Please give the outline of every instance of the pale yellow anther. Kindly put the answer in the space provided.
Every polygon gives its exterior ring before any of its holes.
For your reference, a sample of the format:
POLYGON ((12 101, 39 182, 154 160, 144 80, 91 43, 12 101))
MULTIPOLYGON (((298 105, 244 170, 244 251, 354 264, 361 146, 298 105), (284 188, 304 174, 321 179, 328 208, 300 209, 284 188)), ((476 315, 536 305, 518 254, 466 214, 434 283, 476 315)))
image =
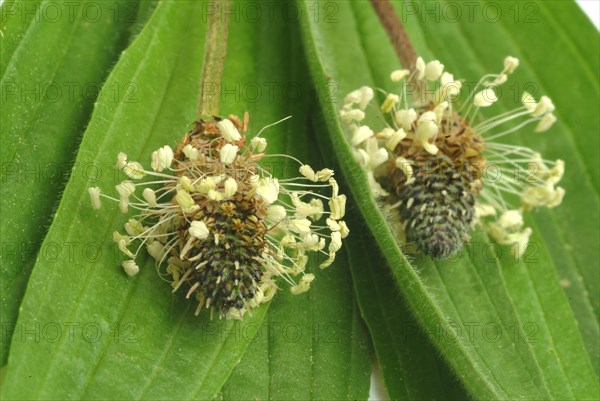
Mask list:
POLYGON ((553 103, 550 98, 546 96, 542 96, 534 109, 531 114, 535 117, 543 116, 544 114, 551 113, 555 110, 555 107, 553 103))
POLYGON ((299 172, 306 178, 311 181, 316 182, 317 180, 316 174, 312 167, 308 165, 303 165, 299 168, 299 172))
POLYGON ((533 113, 537 106, 537 104, 534 98, 531 94, 526 91, 524 91, 521 96, 521 101, 524 107, 531 113, 533 113))
POLYGON ((232 122, 228 119, 223 119, 216 124, 221 134, 226 141, 231 142, 235 142, 240 140, 241 136, 239 132, 232 122))
POLYGON ((289 226, 292 231, 296 232, 300 235, 305 235, 311 232, 311 221, 307 219, 303 218, 304 219, 292 219, 289 226))
POLYGON ((87 189, 89 190, 88 191, 93 209, 100 209, 101 207, 101 202, 100 197, 101 191, 99 187, 91 187, 87 189))
POLYGON ((348 110, 341 110, 340 113, 340 117, 342 121, 346 124, 349 124, 353 122, 358 122, 362 121, 365 117, 365 112, 359 109, 350 109, 348 110))
POLYGON ((117 185, 116 184, 116 189, 120 196, 119 201, 119 206, 122 213, 128 213, 129 197, 135 192, 135 185, 130 181, 124 181, 117 185))
POLYGON ((190 160, 194 161, 198 159, 199 154, 199 150, 191 145, 190 143, 183 148, 183 152, 186 157, 190 160))
POLYGON ((390 112, 394 107, 400 100, 399 96, 394 94, 388 94, 386 98, 381 106, 381 111, 385 113, 390 112))
POLYGON ((127 162, 127 156, 124 152, 120 152, 117 157, 117 167, 120 169, 122 169, 126 166, 127 162))
POLYGON ((145 176, 145 172, 142 165, 140 163, 136 162, 128 162, 124 165, 123 170, 123 172, 129 177, 137 180, 141 179, 145 176))
POLYGON ((388 160, 389 156, 388 151, 384 148, 379 147, 379 144, 376 138, 369 138, 365 144, 365 150, 368 155, 368 167, 373 170, 388 160))
POLYGON ((387 127, 385 127, 375 135, 376 138, 382 140, 389 140, 395 132, 393 128, 387 127))
POLYGON ((555 184, 559 182, 562 178, 564 174, 565 169, 565 165, 564 161, 559 159, 560 160, 556 160, 555 164, 549 172, 549 176, 548 181, 553 184, 555 184))
POLYGON ((326 168, 320 170, 316 172, 316 178, 318 182, 326 182, 334 175, 334 171, 330 169, 326 168))
POLYGON ((267 210, 267 220, 276 224, 283 220, 286 216, 286 212, 284 207, 280 205, 270 205, 268 209, 267 210))
POLYGON ((507 74, 512 74, 515 70, 519 65, 519 59, 515 57, 509 56, 507 56, 504 60, 504 68, 507 74))
POLYGON ((353 146, 357 146, 363 142, 370 138, 374 135, 374 132, 367 126, 360 126, 359 128, 354 131, 352 137, 351 142, 353 146))
POLYGON ((117 231, 114 231, 112 237, 114 242, 118 244, 120 242, 118 241, 124 240, 126 244, 129 244, 131 240, 132 239, 128 236, 127 235, 123 235, 117 231))
POLYGON ((213 177, 206 177, 199 180, 194 187, 195 191, 196 191, 202 194, 208 194, 209 190, 214 190, 216 187, 216 183, 213 177))
POLYGON ((124 181, 120 183, 115 187, 117 191, 121 197, 128 197, 132 195, 134 193, 135 189, 135 185, 130 181, 124 181))
POLYGON ((129 236, 134 237, 136 237, 142 235, 146 230, 142 224, 141 223, 141 222, 135 219, 129 219, 125 224, 124 226, 125 230, 129 236))
POLYGON ((224 197, 227 198, 231 198, 238 190, 238 184, 237 182, 234 178, 230 177, 225 180, 224 187, 224 197))
POLYGON ((520 210, 507 210, 499 217, 498 222, 502 228, 507 229, 513 230, 521 228, 524 224, 523 220, 522 211, 520 210))
POLYGON ((505 241, 506 244, 510 244, 511 248, 511 252, 514 258, 518 260, 522 258, 525 253, 529 243, 529 239, 532 233, 531 227, 530 229, 529 227, 518 233, 512 233, 507 236, 505 241))
POLYGON ((122 239, 117 242, 117 243, 119 250, 127 256, 131 258, 132 258, 136 257, 127 248, 128 242, 123 239, 122 239))
POLYGON ((146 243, 146 247, 148 254, 152 257, 157 261, 163 260, 162 259, 164 255, 164 245, 159 241, 153 241, 150 243, 146 243))
POLYGON ((410 70, 406 69, 402 69, 400 70, 396 70, 391 73, 390 77, 393 82, 398 82, 410 75, 410 70))
POLYGON ((564 189, 560 187, 555 188, 552 182, 549 182, 545 185, 525 187, 521 194, 521 202, 526 209, 530 209, 536 207, 545 207, 550 208, 558 206, 561 203, 565 193, 564 189))
POLYGON ((439 129, 437 125, 434 120, 436 115, 432 112, 428 112, 424 113, 422 117, 427 113, 431 113, 431 120, 429 117, 425 119, 420 118, 417 127, 415 134, 415 141, 419 143, 427 152, 433 155, 437 154, 439 148, 434 144, 428 141, 433 138, 437 135, 439 129))
POLYGON ((322 269, 329 267, 335 260, 335 257, 336 253, 332 252, 330 254, 329 252, 329 257, 323 262, 318 266, 322 269))
POLYGON ((534 132, 543 132, 549 129, 557 120, 556 116, 551 113, 547 113, 549 114, 545 114, 534 129, 534 132))
POLYGON ((279 194, 279 183, 277 179, 273 178, 260 178, 258 184, 256 188, 256 193, 262 197, 267 204, 271 204, 275 202, 278 198, 279 194))
POLYGON ((209 230, 205 223, 203 221, 193 220, 190 225, 189 232, 191 236, 197 239, 203 240, 209 237, 209 230))
POLYGON ((488 204, 475 203, 475 214, 477 218, 496 215, 496 209, 492 206, 488 204))
POLYGON ((188 176, 181 176, 179 179, 178 183, 180 187, 187 191, 193 191, 194 189, 192 182, 188 176))
POLYGON ((412 179, 413 175, 413 168, 411 164, 414 162, 410 161, 403 157, 397 157, 395 161, 395 163, 396 167, 402 171, 406 177, 408 181, 412 179))
POLYGON ((345 214, 346 196, 344 195, 339 195, 337 196, 333 196, 329 201, 329 206, 331 213, 331 218, 338 220, 343 218, 345 214))
POLYGON ((267 146, 267 141, 265 138, 259 137, 255 137, 251 139, 250 144, 251 142, 251 147, 259 153, 264 152, 267 146))
POLYGON ((306 250, 318 250, 319 246, 319 236, 316 234, 314 234, 309 233, 302 236, 300 246, 306 250))
POLYGON ((155 191, 150 188, 145 188, 142 194, 144 198, 150 207, 157 207, 157 202, 156 195, 155 191))
POLYGON ((310 283, 314 280, 315 277, 314 274, 306 274, 301 278, 299 283, 291 288, 290 290, 292 294, 297 295, 301 294, 308 291, 310 287, 310 283))
POLYGON ((373 99, 374 95, 373 89, 367 86, 364 86, 354 91, 347 95, 344 99, 344 105, 352 105, 358 103, 360 109, 364 110, 370 101, 373 99))
POLYGON ((181 208, 184 213, 192 213, 198 210, 199 206, 195 204, 194 200, 188 192, 184 190, 177 190, 177 193, 175 199, 177 203, 181 208))
POLYGON ((220 201, 224 199, 224 194, 218 191, 214 190, 209 190, 207 196, 209 200, 216 201, 220 201))
POLYGON ((395 114, 395 119, 397 124, 406 131, 411 130, 413 124, 417 119, 417 113, 415 109, 411 108, 409 109, 398 110, 395 114))
POLYGON ((476 94, 473 101, 474 105, 478 107, 488 107, 495 103, 495 102, 499 100, 494 90, 490 88, 486 88, 476 94))
POLYGON ((440 86, 437 90, 435 94, 435 98, 436 104, 444 100, 449 100, 457 96, 460 92, 462 84, 459 80, 454 80, 454 76, 448 72, 444 72, 440 79, 440 86))
POLYGON ((331 233, 331 241, 329 245, 329 252, 334 253, 340 250, 342 245, 342 240, 341 233, 337 231, 331 233))
POLYGON ((349 235, 350 231, 345 222, 341 220, 338 222, 340 228, 339 230, 341 237, 341 238, 345 238, 349 235))
POLYGON ((426 65, 422 57, 418 57, 416 61, 415 68, 417 71, 417 80, 421 80, 425 77, 425 73, 426 65))
POLYGON ((425 78, 430 81, 434 81, 438 79, 442 74, 444 69, 444 65, 442 64, 437 60, 433 60, 428 63, 425 67, 425 71, 424 72, 425 78))
POLYGON ((446 110, 448 110, 449 106, 449 105, 448 101, 444 101, 435 106, 433 112, 435 116, 435 120, 438 125, 442 120, 445 114, 446 110))
POLYGON ((128 276, 133 276, 139 273, 139 267, 135 262, 134 260, 130 260, 122 262, 122 266, 125 272, 128 276))
POLYGON ((232 164, 237 156, 239 150, 238 146, 227 143, 220 150, 220 160, 223 164, 228 165, 232 164))
POLYGON ((314 217, 319 216, 323 213, 323 206, 322 202, 316 202, 308 203, 300 201, 296 201, 295 203, 296 209, 295 207, 296 218, 303 218, 310 217, 317 221, 314 217))
POLYGON ((172 149, 166 145, 152 153, 152 159, 151 166, 154 171, 160 172, 165 169, 169 168, 174 158, 174 154, 172 149))

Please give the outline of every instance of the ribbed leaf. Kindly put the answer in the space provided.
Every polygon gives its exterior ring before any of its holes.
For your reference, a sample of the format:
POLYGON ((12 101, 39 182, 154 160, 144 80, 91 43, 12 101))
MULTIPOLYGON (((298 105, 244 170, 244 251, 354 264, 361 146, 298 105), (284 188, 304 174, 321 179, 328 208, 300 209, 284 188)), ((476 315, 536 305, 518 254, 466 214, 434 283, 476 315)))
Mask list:
MULTIPOLYGON (((505 248, 500 249, 503 255, 483 251, 489 242, 483 234, 476 232, 462 256, 434 264, 425 257, 413 258, 410 264, 401 253, 375 202, 364 194, 368 192, 366 178, 355 162, 336 114, 340 97, 363 84, 390 89, 389 72, 399 67, 389 43, 373 12, 363 3, 339 3, 338 24, 317 23, 309 18, 303 21, 306 51, 316 85, 324 85, 329 78, 338 84, 334 102, 321 102, 323 126, 327 130, 358 207, 390 267, 396 283, 419 322, 473 396, 479 399, 585 399, 598 397, 597 379, 575 318, 586 311, 576 309, 575 315, 557 279, 557 263, 564 263, 564 258, 555 260, 553 253, 572 253, 567 244, 549 241, 558 231, 564 239, 569 233, 573 242, 598 242, 597 231, 590 230, 598 225, 597 212, 587 210, 587 219, 577 218, 576 212, 568 207, 538 215, 528 221, 537 233, 531 240, 537 252, 528 263, 510 261, 505 248), (566 225, 546 226, 548 233, 537 225, 538 216, 553 216, 557 219, 564 212, 577 221, 565 229, 566 225), (582 233, 577 233, 580 225, 591 229, 582 233)), ((461 24, 427 20, 423 9, 414 17, 404 17, 419 52, 442 60, 452 72, 471 81, 479 78, 483 71, 497 70, 506 54, 518 55, 524 62, 521 74, 531 74, 537 65, 550 65, 549 54, 528 52, 530 44, 524 39, 536 36, 542 41, 568 41, 569 34, 565 33, 556 38, 556 30, 565 31, 571 24, 564 23, 549 27, 541 21, 555 20, 558 13, 533 3, 540 12, 538 24, 516 24, 507 29, 501 24, 490 24, 478 18, 476 23, 463 30, 461 24), (516 31, 523 36, 518 41, 516 31)), ((569 119, 545 136, 526 140, 550 158, 554 156, 565 159, 572 174, 586 176, 579 166, 588 164, 571 141, 569 119), (552 154, 551 147, 561 148, 560 155, 552 154)), ((573 208, 581 210, 591 201, 597 211, 597 194, 579 180, 566 176, 565 186, 573 208)), ((574 69, 556 66, 553 75, 540 79, 542 87, 558 87, 573 79, 583 87, 590 74, 572 74, 574 69)), ((557 109, 589 116, 588 123, 593 125, 596 99, 589 102, 557 103, 557 109)), ((575 48, 572 44, 564 43, 565 60, 577 59, 582 69, 592 69, 580 55, 569 52, 575 48)), ((568 11, 576 22, 580 17, 577 10, 568 7, 560 12, 563 21, 568 11)), ((587 264, 594 261, 595 247, 585 250, 587 264)), ((593 290, 589 299, 595 299, 597 283, 585 281, 593 290)), ((587 32, 588 40, 597 40, 597 33, 587 32)), ((586 336, 587 351, 593 349, 590 338, 586 336)), ((578 301, 587 299, 586 293, 578 293, 578 301)), ((397 3, 398 11, 403 12, 402 4, 397 3)), ((525 75, 514 75, 519 81, 525 75)), ((553 97, 564 99, 564 93, 553 97)), ((597 83, 587 83, 594 89, 597 83)))
MULTIPOLYGON (((373 258, 374 254, 368 245, 374 242, 368 235, 350 237, 348 250, 353 278, 362 315, 368 326, 382 371, 385 384, 390 399, 399 400, 431 399, 440 400, 464 400, 468 397, 462 386, 451 373, 446 364, 412 315, 406 302, 398 291, 382 258, 373 258)), ((354 227, 360 224, 354 221, 354 227)))
MULTIPOLYGON (((337 119, 338 100, 355 87, 367 84, 391 90, 388 73, 399 66, 386 36, 367 2, 301 3, 303 43, 318 95, 308 92, 302 57, 276 11, 276 21, 264 14, 260 24, 245 17, 233 25, 222 94, 223 114, 251 111, 251 132, 290 114, 295 118, 266 132, 270 150, 302 157, 316 154, 316 139, 306 135, 308 115, 314 120, 323 155, 335 155, 348 182, 357 210, 366 221, 353 221, 350 246, 354 284, 349 279, 345 257, 318 275, 310 292, 300 296, 279 293, 266 318, 267 304, 240 323, 226 323, 191 317, 190 304, 171 294, 148 262, 136 279, 125 278, 109 235, 126 220, 108 203, 98 214, 89 207, 86 188, 93 184, 108 189, 120 180, 113 167, 117 151, 147 163, 151 151, 166 143, 174 145, 195 116, 205 19, 202 3, 160 3, 150 22, 119 61, 95 109, 64 196, 36 264, 16 328, 2 394, 3 399, 107 399, 213 399, 251 342, 250 349, 223 390, 224 399, 362 399, 366 397, 368 350, 351 290, 354 285, 362 313, 369 327, 390 397, 400 399, 465 397, 451 375, 457 376, 475 399, 598 399, 599 342, 598 209, 598 34, 571 3, 484 3, 480 6, 501 7, 502 18, 493 23, 478 13, 467 25, 467 8, 458 24, 443 15, 439 23, 420 2, 395 3, 421 55, 439 58, 457 76, 476 80, 483 72, 497 70, 505 54, 518 55, 523 66, 510 79, 521 85, 532 80, 555 101, 560 122, 550 133, 513 138, 543 152, 546 157, 565 159, 567 196, 561 208, 529 215, 527 222, 535 231, 526 263, 511 261, 506 248, 487 248, 490 240, 478 231, 461 257, 434 264, 423 256, 405 260, 368 192, 364 174, 355 164, 337 119), (301 100, 280 96, 287 82, 301 85, 301 100), (114 88, 133 82, 135 93, 125 90, 112 99, 114 88), (441 364, 430 341, 445 360, 441 364), (406 13, 407 7, 416 6, 416 14, 406 13)), ((5 152, 19 146, 17 156, 35 144, 42 152, 32 153, 27 162, 69 159, 53 139, 87 121, 72 114, 73 105, 44 104, 52 116, 13 104, 12 123, 6 124, 4 99, 9 63, 28 40, 30 53, 48 55, 33 69, 48 82, 50 72, 82 83, 90 71, 107 71, 110 61, 83 63, 72 54, 88 54, 86 61, 107 55, 96 50, 100 44, 116 49, 125 37, 120 26, 92 34, 72 23, 43 28, 63 37, 88 38, 65 50, 51 35, 35 41, 26 24, 2 21, 2 202, 2 322, 6 323, 4 301, 15 313, 20 297, 5 291, 5 262, 11 254, 20 269, 23 251, 5 247, 9 234, 39 244, 51 212, 46 201, 30 209, 32 187, 6 186, 5 152), (21 219, 34 228, 22 233, 5 210, 29 211, 48 217, 46 221, 21 219), (5 134, 5 126, 20 129, 22 142, 5 134)), ((507 95, 494 111, 503 112, 513 101, 507 95)), ((36 83, 30 69, 12 73, 36 83)), ((150 15, 154 5, 145 1, 142 14, 150 15)), ((438 2, 436 8, 456 7, 456 3, 438 2)), ((331 164, 318 160, 318 168, 331 164)), ((143 22, 131 28, 138 33, 143 22)))
MULTIPOLYGON (((573 2, 541 2, 515 9, 508 3, 502 4, 501 14, 507 16, 494 25, 496 34, 484 36, 482 32, 489 29, 489 24, 479 22, 474 29, 462 29, 458 26, 423 24, 413 27, 431 38, 428 45, 432 51, 443 53, 448 67, 454 70, 465 65, 464 58, 449 50, 438 32, 464 37, 472 57, 479 59, 465 64, 475 77, 497 60, 497 51, 517 55, 525 68, 517 70, 516 78, 520 81, 507 89, 510 95, 532 83, 539 94, 548 94, 556 104, 559 128, 549 132, 547 136, 523 135, 516 142, 538 149, 549 159, 564 159, 567 167, 563 184, 569 192, 562 205, 551 212, 539 211, 534 216, 537 230, 551 255, 560 283, 566 292, 597 375, 600 371, 599 313, 600 295, 600 271, 592 261, 600 260, 600 250, 597 245, 599 212, 597 159, 599 146, 599 136, 594 134, 600 125, 600 119, 597 110, 600 105, 598 76, 599 50, 599 38, 596 30, 573 2), (586 99, 575 103, 571 97, 564 94, 565 84, 580 90, 586 99), (563 50, 560 57, 552 57, 546 50, 545 45, 549 37, 563 50), (582 45, 589 42, 597 44, 586 47, 582 45)), ((505 104, 510 105, 511 99, 505 99, 505 104)))
MULTIPOLYGON (((220 398, 226 400, 304 400, 313 399, 324 400, 367 399, 369 387, 370 364, 366 331, 357 312, 346 258, 340 257, 333 265, 322 271, 317 268, 318 260, 307 267, 317 276, 308 293, 296 296, 285 290, 276 296, 260 331, 242 360, 224 387, 220 398)), ((264 124, 269 124, 263 117, 266 108, 272 113, 280 112, 278 119, 290 114, 293 118, 266 131, 264 135, 269 141, 268 151, 288 154, 319 168, 327 167, 328 163, 320 157, 316 148, 309 144, 317 142, 309 133, 313 127, 307 126, 309 103, 313 97, 299 42, 297 24, 287 22, 278 14, 274 19, 261 24, 243 23, 233 25, 230 33, 229 60, 224 73, 224 85, 233 88, 232 71, 235 66, 243 66, 247 75, 240 85, 276 88, 270 96, 264 93, 258 106, 243 100, 236 108, 245 107, 264 124), (253 46, 249 47, 247 41, 236 40, 244 37, 254 37, 253 46)), ((296 170, 291 164, 289 168, 275 167, 290 174, 296 174, 296 170)))
POLYGON ((369 359, 369 347, 363 324, 358 314, 347 269, 347 262, 343 256, 341 260, 319 274, 309 292, 303 298, 289 294, 279 294, 277 299, 273 302, 259 334, 250 346, 248 351, 225 385, 220 400, 341 400, 366 399, 369 391, 369 378, 371 370, 369 359))
POLYGON ((98 169, 93 183, 81 178, 81 168, 74 170, 44 244, 71 245, 72 254, 61 253, 37 261, 28 287, 15 333, 2 395, 3 399, 167 399, 213 398, 238 361, 259 327, 268 307, 261 308, 242 322, 210 321, 206 314, 194 319, 190 303, 171 293, 169 286, 160 280, 150 260, 143 267, 143 271, 133 279, 123 275, 110 236, 127 219, 108 203, 97 213, 90 206, 86 188, 92 183, 108 189, 121 179, 113 168, 117 151, 126 151, 131 159, 148 160, 152 150, 166 143, 173 145, 183 134, 195 117, 205 27, 201 4, 193 2, 164 2, 159 5, 148 24, 122 57, 105 85, 132 81, 138 90, 137 102, 128 102, 126 92, 116 101, 103 96, 97 104, 77 157, 76 166, 88 166, 93 163, 98 169))
MULTIPOLYGON (((176 5, 161 2, 148 25, 121 58, 106 85, 123 80, 135 82, 140 94, 138 103, 132 104, 122 101, 115 105, 100 99, 82 144, 76 166, 94 161, 101 169, 93 183, 77 180, 75 169, 45 243, 63 241, 78 250, 94 244, 102 253, 92 261, 87 253, 75 253, 72 259, 57 258, 51 263, 42 259, 37 263, 17 327, 3 397, 8 398, 67 398, 204 399, 213 397, 224 382, 259 328, 268 306, 263 306, 242 322, 211 322, 203 314, 198 320, 192 316, 188 303, 170 295, 170 290, 149 266, 134 279, 124 278, 112 243, 101 244, 124 220, 110 204, 97 213, 90 208, 86 189, 90 184, 108 188, 118 182, 118 175, 111 167, 118 151, 126 151, 132 160, 148 158, 152 150, 165 143, 174 144, 194 117, 197 96, 205 15, 201 4, 180 2, 176 5), (73 337, 48 338, 47 329, 66 326, 74 328, 73 337), (26 331, 31 327, 37 328, 36 321, 39 325, 40 341, 26 331), (101 338, 86 338, 96 329, 101 338), (41 299, 52 299, 53 303, 41 303, 41 299), (32 385, 22 386, 26 379, 32 385)), ((293 381, 277 387, 277 393, 285 398, 305 398, 305 389, 296 385, 311 381, 309 392, 328 399, 366 397, 370 370, 365 333, 354 307, 349 274, 342 263, 326 272, 316 285, 314 294, 297 297, 285 294, 265 327, 284 326, 273 365, 276 379, 294 362, 304 375, 288 375, 293 381), (291 336, 298 354, 287 353, 291 336), (290 329, 301 329, 299 341, 290 329), (341 359, 349 361, 338 366, 341 359)), ((223 78, 222 114, 250 112, 250 129, 254 131, 289 114, 294 115, 294 120, 265 132, 271 153, 283 152, 290 147, 300 157, 308 149, 306 139, 307 97, 296 104, 285 103, 287 83, 297 84, 286 72, 292 68, 291 55, 300 53, 288 47, 289 29, 279 17, 273 24, 231 23, 229 54, 223 78), (247 90, 266 87, 276 89, 275 97, 259 94, 255 97, 247 90), (261 47, 268 38, 272 46, 261 47)))
MULTIPOLYGON (((129 25, 136 19, 137 3, 129 1, 101 2, 76 2, 5 1, 0 8, 0 77, 1 99, 0 152, 2 165, 0 198, 2 251, 0 255, 0 317, 3 333, 0 342, 0 366, 6 362, 10 337, 29 275, 61 191, 69 174, 78 140, 89 118, 98 91, 129 35, 129 25)), ((107 97, 127 90, 128 82, 116 82, 114 87, 106 87, 107 97)))

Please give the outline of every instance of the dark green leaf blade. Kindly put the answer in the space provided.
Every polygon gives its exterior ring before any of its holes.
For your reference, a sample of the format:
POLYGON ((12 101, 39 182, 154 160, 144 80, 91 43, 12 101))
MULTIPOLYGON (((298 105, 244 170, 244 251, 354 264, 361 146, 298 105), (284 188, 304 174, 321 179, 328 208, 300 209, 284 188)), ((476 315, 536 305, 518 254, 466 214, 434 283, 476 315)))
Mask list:
POLYGON ((92 184, 81 177, 80 170, 75 169, 44 244, 74 244, 72 259, 63 254, 52 260, 39 260, 30 281, 18 323, 2 395, 2 399, 168 399, 213 398, 241 357, 268 309, 266 305, 242 322, 209 321, 208 313, 194 319, 192 305, 177 294, 171 295, 171 288, 159 279, 150 260, 142 266, 142 272, 135 278, 127 278, 119 266, 121 257, 116 255, 110 236, 126 220, 110 202, 97 212, 90 207, 87 187, 95 184, 107 189, 122 179, 113 167, 118 151, 126 151, 130 158, 147 162, 151 151, 167 143, 172 145, 181 137, 195 117, 205 24, 201 3, 193 2, 161 2, 148 24, 124 54, 106 84, 133 82, 138 91, 137 98, 123 92, 117 102, 107 97, 100 97, 78 154, 77 166, 96 165, 99 172, 92 184), (25 331, 33 327, 40 330, 39 342, 25 331), (234 334, 244 330, 244 338, 234 334))
POLYGON ((298 297, 287 293, 278 295, 272 306, 259 334, 250 346, 249 350, 224 387, 220 398, 226 400, 254 399, 277 400, 305 400, 310 399, 327 400, 366 399, 369 391, 369 380, 371 369, 369 358, 370 351, 367 337, 363 323, 359 316, 353 296, 346 258, 340 256, 340 260, 318 275, 309 292, 298 297))
MULTIPOLYGON (((596 373, 600 373, 600 355, 598 307, 600 300, 600 270, 592 262, 600 259, 598 223, 600 219, 597 177, 598 171, 593 165, 598 156, 598 136, 593 134, 600 126, 600 117, 596 111, 600 105, 599 77, 592 72, 598 70, 599 46, 582 47, 583 42, 600 42, 597 31, 574 2, 534 2, 522 5, 498 4, 501 17, 492 25, 479 19, 468 29, 461 28, 459 24, 414 24, 410 27, 430 38, 428 44, 432 51, 442 54, 449 68, 455 71, 466 67, 475 77, 489 70, 489 66, 498 63, 498 53, 510 53, 520 58, 523 66, 515 75, 517 82, 508 87, 503 103, 509 107, 513 104, 512 95, 524 89, 551 96, 557 107, 556 113, 559 119, 558 126, 546 135, 525 135, 507 139, 540 150, 548 159, 563 159, 567 167, 562 184, 568 193, 562 205, 551 211, 540 210, 533 214, 537 228, 535 232, 543 236, 532 243, 531 254, 541 246, 549 252, 560 283, 566 293, 596 373), (439 35, 440 31, 461 38, 460 47, 469 49, 469 63, 465 63, 465 55, 452 50, 439 35), (565 96, 563 89, 566 82, 572 87, 585 91, 585 102, 574 102, 570 96, 565 96), (558 58, 546 51, 545 44, 549 37, 563 52, 558 58), (494 29, 494 35, 482 35, 491 25, 494 29)), ((549 285, 544 291, 563 297, 554 285, 549 285)), ((536 259, 531 266, 547 267, 548 262, 542 263, 536 259)), ((422 15, 412 22, 423 21, 422 15)))
MULTIPOLYGON (((498 262, 494 253, 486 261, 480 247, 488 245, 488 239, 480 235, 473 236, 473 245, 479 244, 480 250, 436 265, 423 258, 413 261, 419 272, 413 269, 402 256, 373 201, 362 196, 369 189, 363 174, 355 166, 337 119, 335 104, 321 102, 325 123, 356 202, 390 266, 398 284, 428 335, 438 326, 447 332, 447 338, 431 337, 472 394, 478 398, 593 398, 598 394, 597 380, 590 363, 565 296, 558 287, 553 265, 544 254, 544 274, 532 280, 538 288, 529 287, 525 293, 506 284, 505 274, 510 264, 504 259, 498 262), (560 324, 537 316, 535 323, 540 330, 539 345, 521 342, 530 316, 516 303, 519 295, 531 300, 541 293, 548 294, 556 303, 538 302, 536 311, 542 314, 559 305, 564 316, 560 324), (500 334, 499 339, 481 338, 487 324, 493 325, 500 334), (466 336, 467 329, 479 326, 479 338, 466 336), (570 360, 569 368, 562 368, 564 358, 570 360)), ((399 67, 395 60, 375 57, 377 53, 392 53, 379 49, 389 45, 381 29, 377 40, 363 41, 365 29, 361 38, 356 38, 352 13, 340 2, 340 27, 308 22, 304 24, 304 38, 313 75, 319 85, 328 77, 338 81, 340 96, 364 84, 386 87, 390 71, 399 67), (348 48, 344 43, 362 43, 361 49, 348 48)), ((431 34, 424 29, 416 35, 420 43, 428 44, 436 39, 443 41, 445 51, 463 60, 452 71, 462 75, 478 64, 469 43, 448 24, 429 26, 431 34)), ((481 31, 471 30, 480 41, 485 41, 491 28, 481 23, 481 31)), ((359 25, 377 27, 373 15, 366 20, 363 12, 359 25)), ((498 49, 489 45, 476 47, 496 54, 500 62, 505 54, 498 55, 498 49)), ((435 53, 430 46, 431 52, 444 61, 445 52, 435 53)), ((547 254, 546 249, 540 249, 540 253, 547 254)))
MULTIPOLYGON (((8 1, 3 4, 0 10, 2 20, 0 46, 1 125, 0 130, 2 171, 1 175, 0 206, 2 211, 0 267, 0 313, 3 332, 0 342, 0 366, 5 364, 12 332, 29 275, 61 191, 72 166, 74 150, 91 112, 98 90, 127 39, 130 21, 135 15, 137 4, 131 1, 99 2, 32 2, 8 1), (130 10, 134 13, 118 14, 117 10, 130 10)), ((106 91, 124 90, 124 82, 106 91)))
MULTIPOLYGON (((274 399, 297 400, 316 399, 323 400, 364 399, 368 397, 370 366, 367 334, 357 313, 346 259, 341 256, 333 265, 324 270, 317 268, 322 258, 310 258, 306 271, 317 276, 308 293, 294 296, 285 288, 275 297, 260 332, 222 390, 221 398, 227 400, 274 399)), ((231 58, 226 65, 223 80, 223 87, 262 88, 261 101, 255 104, 246 99, 241 102, 250 112, 250 121, 257 119, 251 126, 258 127, 272 122, 263 118, 266 107, 279 114, 279 119, 291 114, 291 119, 266 131, 263 135, 269 142, 267 150, 271 153, 281 153, 291 155, 317 168, 331 167, 310 144, 317 141, 309 134, 313 127, 308 126, 309 104, 314 97, 300 48, 297 24, 286 20, 283 15, 276 14, 275 18, 260 23, 233 24, 230 38, 255 37, 254 47, 249 48, 248 43, 232 39, 228 50, 231 58), (239 76, 231 71, 242 66, 247 73, 246 80, 236 81, 239 76), (267 93, 264 88, 274 88, 267 93)), ((297 166, 292 163, 284 166, 269 164, 283 178, 297 174, 297 166)), ((239 112, 240 104, 237 111, 227 104, 228 111, 239 112)), ((261 6, 268 10, 269 2, 264 2, 261 6)))
MULTIPOLYGON (((382 256, 374 257, 375 253, 366 245, 375 241, 367 236, 353 237, 349 241, 348 251, 353 279, 362 315, 368 325, 381 369, 386 389, 390 398, 396 400, 432 399, 441 400, 463 400, 468 399, 466 392, 452 374, 427 336, 421 329, 393 282, 382 256)), ((445 335, 442 331, 433 335, 445 335)))

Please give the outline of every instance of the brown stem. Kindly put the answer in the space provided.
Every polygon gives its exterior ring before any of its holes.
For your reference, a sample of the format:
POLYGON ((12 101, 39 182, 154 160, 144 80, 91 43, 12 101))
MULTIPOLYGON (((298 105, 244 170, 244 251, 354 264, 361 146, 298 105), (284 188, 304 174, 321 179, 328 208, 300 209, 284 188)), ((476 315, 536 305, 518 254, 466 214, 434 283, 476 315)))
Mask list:
POLYGON ((389 0, 370 0, 373 7, 387 33, 390 40, 396 52, 403 67, 414 71, 417 58, 417 55, 403 24, 396 12, 393 6, 389 0))
POLYGON ((213 12, 208 16, 204 53, 203 67, 200 79, 200 90, 198 112, 198 117, 219 115, 220 90, 222 74, 227 50, 229 19, 228 14, 225 12, 229 7, 230 0, 213 0, 209 9, 213 12), (213 89, 216 87, 217 89, 216 94, 213 89))

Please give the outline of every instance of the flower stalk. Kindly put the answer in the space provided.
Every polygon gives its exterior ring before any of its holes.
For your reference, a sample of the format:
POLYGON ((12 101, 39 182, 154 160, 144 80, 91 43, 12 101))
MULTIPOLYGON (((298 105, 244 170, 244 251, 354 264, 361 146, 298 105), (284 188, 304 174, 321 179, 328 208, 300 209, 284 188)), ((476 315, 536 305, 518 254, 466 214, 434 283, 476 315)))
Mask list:
POLYGON ((228 14, 220 12, 220 10, 227 10, 229 6, 230 0, 212 0, 211 5, 213 12, 208 16, 202 73, 200 79, 200 93, 198 103, 198 117, 219 115, 219 107, 220 99, 219 92, 210 94, 209 89, 214 84, 220 86, 224 64, 227 52, 229 21, 228 14))
POLYGON ((398 16, 393 6, 389 0, 371 0, 372 6, 386 31, 403 67, 412 71, 416 68, 417 54, 407 33, 402 22, 398 16))

